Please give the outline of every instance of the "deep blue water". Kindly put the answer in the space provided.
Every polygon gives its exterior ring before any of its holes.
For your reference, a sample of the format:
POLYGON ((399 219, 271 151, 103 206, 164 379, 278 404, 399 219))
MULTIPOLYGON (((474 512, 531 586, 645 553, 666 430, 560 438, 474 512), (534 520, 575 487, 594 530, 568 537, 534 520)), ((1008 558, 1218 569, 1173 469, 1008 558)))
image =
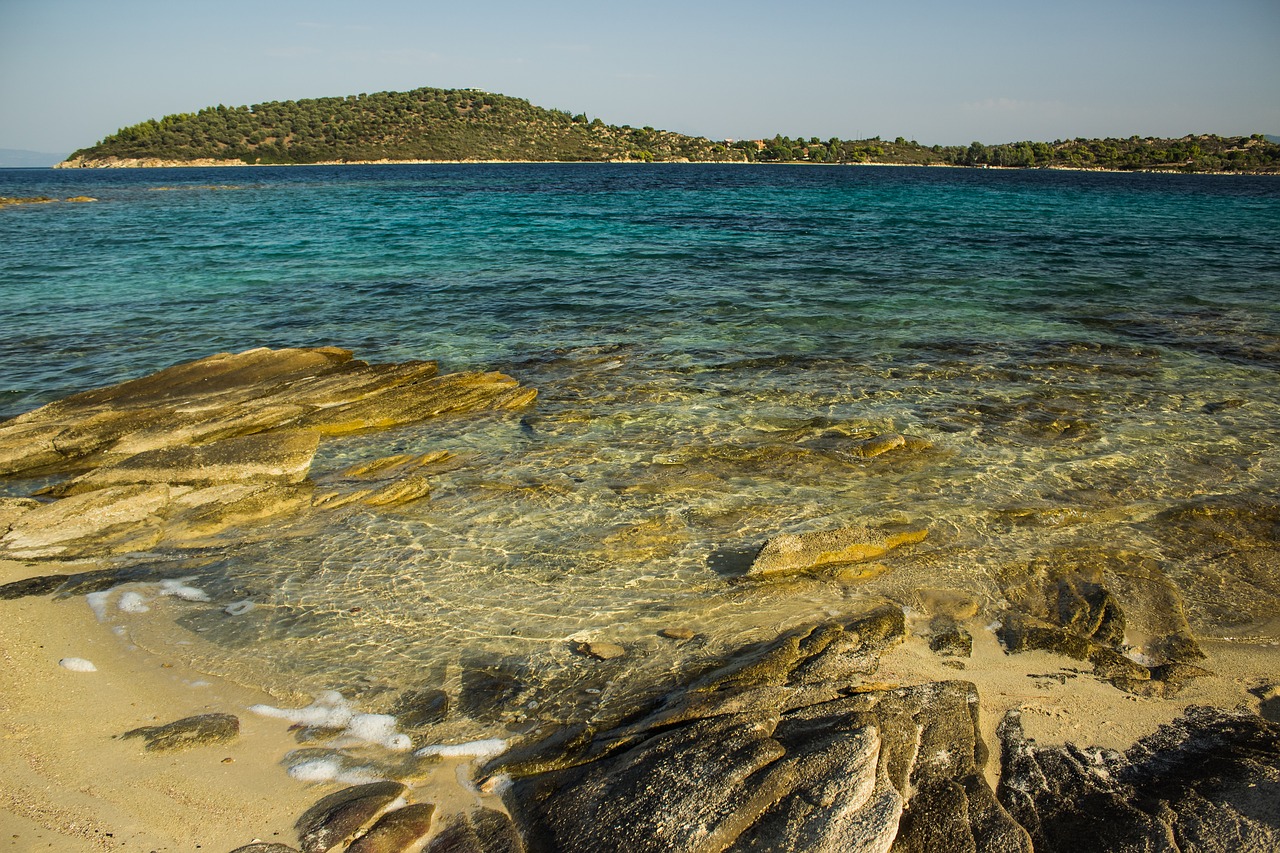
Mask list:
POLYGON ((1007 341, 1114 337, 1128 314, 1156 311, 1225 317, 1249 337, 1280 332, 1280 182, 1270 178, 982 171, 945 169, 599 165, 595 164, 184 169, 86 171, 0 170, 0 195, 90 195, 98 204, 10 207, 0 217, 0 277, 7 327, 0 344, 0 414, 13 414, 73 390, 112 382, 214 351, 265 345, 340 344, 369 359, 439 358, 448 366, 499 366, 558 348, 612 344, 636 345, 651 357, 691 363, 797 353, 869 360, 929 340, 1007 341))

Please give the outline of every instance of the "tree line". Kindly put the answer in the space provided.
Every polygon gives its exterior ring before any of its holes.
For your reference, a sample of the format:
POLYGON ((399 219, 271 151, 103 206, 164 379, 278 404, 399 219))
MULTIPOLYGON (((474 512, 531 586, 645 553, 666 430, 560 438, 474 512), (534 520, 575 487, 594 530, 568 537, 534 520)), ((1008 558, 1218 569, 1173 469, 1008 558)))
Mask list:
POLYGON ((481 91, 420 88, 415 90, 266 103, 236 107, 216 106, 132 125, 70 156, 92 162, 137 158, 186 161, 199 159, 268 164, 290 164, 372 160, 693 161, 864 163, 1029 168, 1060 167, 1141 170, 1280 172, 1280 146, 1259 135, 1249 137, 1189 136, 1178 139, 1081 139, 966 146, 924 146, 900 137, 891 142, 877 138, 858 140, 778 135, 768 140, 712 140, 644 127, 614 126, 580 113, 538 107, 525 100, 481 91))

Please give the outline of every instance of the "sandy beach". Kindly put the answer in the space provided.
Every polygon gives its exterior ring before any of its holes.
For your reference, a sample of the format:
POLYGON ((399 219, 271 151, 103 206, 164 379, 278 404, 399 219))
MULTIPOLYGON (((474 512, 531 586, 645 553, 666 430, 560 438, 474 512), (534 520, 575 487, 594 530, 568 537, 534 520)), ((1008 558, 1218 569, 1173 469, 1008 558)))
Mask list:
MULTIPOLYGON (((0 721, 6 746, 0 755, 0 845, 11 850, 104 851, 228 851, 255 838, 293 842, 292 822, 319 794, 288 777, 278 761, 296 744, 281 721, 258 718, 244 710, 253 703, 274 701, 272 697, 127 647, 127 642, 97 622, 81 596, 58 601, 35 597, 4 602, 4 619, 0 621, 0 654, 5 662, 0 678, 0 721), (235 742, 172 752, 146 752, 142 739, 119 739, 125 731, 208 712, 228 712, 240 717, 241 735, 235 742), (92 661, 97 671, 77 672, 60 667, 59 660, 72 657, 92 661)), ((0 577, 6 581, 32 574, 15 563, 2 563, 0 577)))

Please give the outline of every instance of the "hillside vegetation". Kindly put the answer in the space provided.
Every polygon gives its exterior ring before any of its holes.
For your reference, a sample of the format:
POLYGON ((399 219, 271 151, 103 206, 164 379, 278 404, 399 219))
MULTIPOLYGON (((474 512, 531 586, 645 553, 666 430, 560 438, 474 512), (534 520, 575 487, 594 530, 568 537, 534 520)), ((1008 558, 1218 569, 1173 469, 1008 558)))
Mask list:
POLYGON ((987 145, 925 147, 900 137, 893 142, 776 136, 767 140, 716 141, 646 127, 616 126, 579 114, 534 106, 525 100, 480 91, 422 88, 414 90, 268 103, 230 108, 221 105, 128 126, 93 146, 74 152, 66 165, 101 166, 140 160, 294 164, 388 160, 466 161, 713 161, 850 163, 1273 172, 1280 171, 1280 146, 1259 135, 1248 137, 1189 136, 1178 139, 1083 139, 987 145))

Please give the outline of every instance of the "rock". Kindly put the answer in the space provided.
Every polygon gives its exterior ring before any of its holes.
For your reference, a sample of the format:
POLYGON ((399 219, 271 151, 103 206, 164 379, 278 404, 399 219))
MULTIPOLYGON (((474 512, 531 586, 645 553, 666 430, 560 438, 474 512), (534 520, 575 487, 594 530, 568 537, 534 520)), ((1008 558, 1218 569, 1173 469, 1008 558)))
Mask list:
POLYGON ((276 432, 239 437, 196 446, 169 447, 143 451, 116 462, 102 466, 55 489, 57 496, 73 495, 101 488, 143 484, 158 484, 200 486, 267 483, 295 484, 304 480, 319 443, 319 435, 301 431, 276 432))
POLYGON ((221 354, 179 365, 111 387, 76 394, 0 424, 0 474, 74 469, 114 462, 148 451, 210 444, 233 438, 280 430, 296 430, 325 435, 402 425, 444 413, 516 408, 529 404, 537 393, 498 373, 473 373, 438 376, 434 362, 373 365, 354 359, 349 351, 333 348, 271 350, 263 348, 235 354, 221 354))
POLYGON ((302 815, 295 824, 303 853, 323 853, 345 842, 402 796, 407 789, 402 783, 385 781, 346 788, 322 798, 302 815))
POLYGON ((501 812, 486 808, 477 808, 462 815, 454 816, 428 844, 423 853, 522 853, 525 849, 519 833, 510 817, 501 812))
POLYGON ((943 656, 958 657, 971 657, 973 636, 959 624, 948 622, 940 625, 935 625, 929 643, 931 650, 943 656))
POLYGON ((81 195, 66 198, 65 201, 69 203, 84 203, 97 202, 98 199, 91 197, 81 195))
POLYGON ((417 729, 443 721, 448 713, 450 705, 449 695, 444 691, 435 688, 403 692, 389 711, 395 716, 398 727, 406 729, 417 729))
POLYGON ((231 851, 231 853, 300 853, 296 849, 283 844, 264 842, 255 842, 239 847, 231 851))
POLYGON ((174 497, 174 490, 167 485, 153 484, 106 488, 57 501, 32 510, 17 519, 0 541, 0 548, 13 558, 25 559, 58 556, 72 556, 105 548, 140 549, 148 548, 160 539, 158 516, 174 497))
MULTIPOLYGON (((45 505, 21 499, 0 499, 0 553, 15 559, 88 556, 145 551, 161 546, 190 547, 219 544, 216 538, 230 528, 256 525, 304 510, 314 504, 306 478, 322 437, 403 425, 442 414, 522 407, 537 394, 497 372, 440 375, 430 361, 372 366, 337 348, 250 350, 212 356, 109 387, 72 396, 0 423, 0 475, 74 474, 42 492, 62 499, 45 505)), ((429 496, 426 467, 445 465, 451 456, 437 452, 377 460, 347 473, 358 482, 381 481, 351 493, 335 492, 315 498, 314 505, 332 509, 357 499, 372 507, 397 507, 429 496)))
POLYGON ((1201 410, 1207 414, 1214 414, 1246 405, 1247 401, 1240 398, 1232 398, 1223 400, 1206 403, 1201 410))
MULTIPOLYGON (((1001 807, 980 773, 988 754, 977 732, 976 697, 971 684, 948 682, 888 691, 871 691, 785 710, 785 703, 738 713, 716 713, 676 724, 657 714, 644 734, 627 729, 622 746, 576 766, 519 778, 503 797, 524 829, 530 848, 564 851, 623 849, 630 851, 824 851, 909 849, 967 849, 963 846, 928 847, 936 839, 965 839, 969 850, 1030 851, 1025 835, 1001 807)), ((610 744, 615 736, 607 732, 595 738, 598 745, 610 744)))
POLYGON ((182 750, 200 746, 225 743, 235 739, 239 733, 239 720, 234 715, 222 713, 213 713, 189 717, 165 725, 135 728, 120 736, 124 738, 144 737, 146 751, 165 751, 182 750))
POLYGON ((0 536, 8 531, 14 522, 29 511, 39 508, 41 503, 31 498, 13 497, 0 497, 0 536))
POLYGON ((417 845, 430 833, 436 806, 429 804, 410 804, 386 813, 364 834, 351 843, 346 849, 346 853, 405 853, 411 850, 419 849, 417 845))
POLYGON ((1096 748, 1040 747, 1024 736, 1018 712, 1010 712, 998 727, 1005 757, 998 792, 999 799, 1030 833, 1037 853, 1084 850, 1133 851, 1272 851, 1280 847, 1280 727, 1257 716, 1193 706, 1180 718, 1121 753, 1096 748))
POLYGON ((719 668, 670 693, 648 716, 614 729, 597 732, 579 726, 506 755, 491 770, 515 777, 502 796, 532 850, 725 851, 759 851, 934 850, 1031 851, 1027 836, 1002 807, 982 776, 988 753, 979 733, 976 692, 970 683, 944 682, 893 689, 860 687, 856 675, 875 670, 879 654, 905 637, 905 618, 900 608, 883 607, 861 618, 798 629, 770 642, 739 650, 719 668))
POLYGON ((848 527, 802 534, 782 534, 769 539, 760 551, 746 573, 746 577, 765 577, 802 571, 828 566, 874 559, 901 545, 917 543, 927 537, 927 529, 923 528, 899 532, 886 532, 863 527, 848 527))
POLYGON ((626 655, 626 650, 618 644, 606 641, 575 642, 574 649, 578 654, 604 661, 620 658, 626 655))
POLYGON ((858 444, 852 449, 854 454, 863 458, 872 458, 902 447, 907 443, 902 435, 891 433, 877 435, 858 444))
POLYGON ((691 629, 682 627, 671 627, 662 629, 658 632, 660 636, 669 639, 681 641, 688 640, 697 636, 696 632, 691 629))

